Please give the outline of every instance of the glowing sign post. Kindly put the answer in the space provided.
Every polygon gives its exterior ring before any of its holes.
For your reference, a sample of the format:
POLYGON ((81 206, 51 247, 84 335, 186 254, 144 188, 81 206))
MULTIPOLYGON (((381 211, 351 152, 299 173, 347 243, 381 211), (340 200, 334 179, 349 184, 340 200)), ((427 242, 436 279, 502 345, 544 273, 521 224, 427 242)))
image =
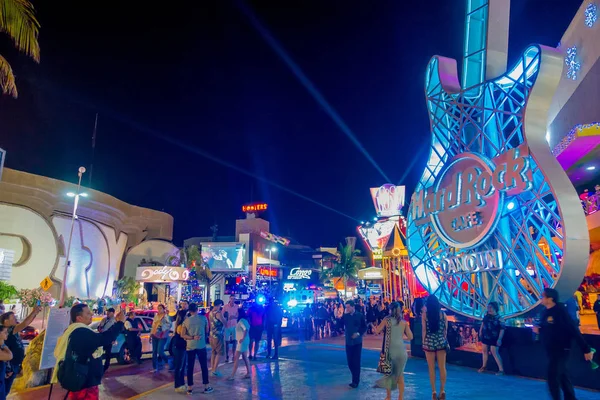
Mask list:
POLYGON ((396 186, 392 184, 385 184, 378 188, 370 188, 371 194, 378 217, 389 217, 401 215, 401 210, 404 205, 405 197, 405 186, 396 186))
POLYGON ((242 206, 242 211, 246 213, 256 213, 266 211, 268 207, 268 203, 250 203, 252 204, 247 204, 242 206))
POLYGON ((502 0, 468 0, 466 9, 467 21, 462 86, 458 79, 456 61, 437 56, 433 57, 427 68, 425 89, 432 134, 431 153, 424 172, 412 197, 407 216, 407 248, 415 274, 426 290, 437 297, 444 306, 455 312, 473 318, 482 319, 490 301, 498 301, 502 315, 508 319, 525 313, 538 306, 544 287, 556 288, 565 299, 576 290, 585 273, 589 252, 589 237, 585 217, 573 185, 548 147, 545 137, 550 103, 562 74, 563 64, 561 54, 554 49, 536 45, 527 48, 515 66, 507 71, 509 2, 502 0))

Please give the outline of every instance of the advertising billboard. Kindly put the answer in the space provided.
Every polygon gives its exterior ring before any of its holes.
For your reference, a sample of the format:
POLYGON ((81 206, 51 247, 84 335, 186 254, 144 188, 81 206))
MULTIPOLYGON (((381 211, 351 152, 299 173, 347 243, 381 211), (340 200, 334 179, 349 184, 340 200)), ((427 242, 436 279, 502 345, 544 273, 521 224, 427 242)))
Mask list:
POLYGON ((392 220, 383 220, 367 225, 358 226, 358 232, 370 249, 372 251, 385 248, 394 228, 396 221, 392 220))
POLYGON ((245 270, 246 266, 244 262, 245 258, 245 247, 243 243, 231 242, 212 242, 208 243, 201 243, 201 252, 203 260, 212 272, 233 272, 245 270))

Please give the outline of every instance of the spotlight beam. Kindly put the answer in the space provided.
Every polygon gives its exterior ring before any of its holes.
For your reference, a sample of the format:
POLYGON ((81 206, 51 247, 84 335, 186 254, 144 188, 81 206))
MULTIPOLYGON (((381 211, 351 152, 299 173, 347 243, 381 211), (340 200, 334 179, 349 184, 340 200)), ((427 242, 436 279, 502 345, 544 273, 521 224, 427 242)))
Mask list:
POLYGON ((389 178, 364 147, 358 140, 349 127, 338 113, 328 102, 325 98, 312 82, 279 43, 262 24, 248 6, 242 1, 238 1, 238 6, 249 20, 253 26, 272 49, 290 69, 302 84, 322 108, 329 115, 339 128, 382 176, 386 182, 392 182, 389 178))

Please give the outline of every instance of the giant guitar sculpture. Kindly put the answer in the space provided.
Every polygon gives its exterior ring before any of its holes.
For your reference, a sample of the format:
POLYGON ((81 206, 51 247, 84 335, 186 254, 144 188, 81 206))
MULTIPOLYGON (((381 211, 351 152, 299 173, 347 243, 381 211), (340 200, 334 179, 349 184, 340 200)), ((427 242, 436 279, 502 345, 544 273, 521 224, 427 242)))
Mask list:
POLYGON ((482 318, 490 301, 498 301, 503 316, 512 317, 525 313, 539 304, 544 287, 554 287, 564 296, 572 295, 584 276, 589 253, 589 239, 585 217, 573 185, 552 154, 545 139, 549 106, 559 82, 563 65, 561 54, 555 49, 538 45, 527 47, 511 70, 506 70, 509 11, 509 0, 467 0, 466 37, 461 86, 458 79, 456 60, 434 56, 427 67, 425 89, 432 134, 431 152, 426 168, 412 197, 408 214, 407 245, 415 274, 428 292, 438 297, 442 304, 457 313, 478 319, 482 318))

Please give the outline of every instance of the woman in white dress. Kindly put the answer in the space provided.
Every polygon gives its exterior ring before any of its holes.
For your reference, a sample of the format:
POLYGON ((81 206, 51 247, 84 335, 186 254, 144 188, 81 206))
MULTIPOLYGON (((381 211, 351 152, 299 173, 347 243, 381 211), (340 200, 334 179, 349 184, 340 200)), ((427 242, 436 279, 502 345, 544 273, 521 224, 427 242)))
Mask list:
POLYGON ((408 323, 403 318, 403 302, 395 302, 390 305, 390 315, 383 320, 377 328, 375 328, 375 333, 378 334, 388 327, 390 330, 390 342, 385 344, 389 349, 388 353, 392 366, 392 373, 383 377, 376 382, 376 387, 385 388, 387 393, 386 400, 391 400, 391 391, 398 388, 399 392, 398 399, 403 400, 404 386, 404 370, 408 359, 408 355, 404 338, 405 337, 409 340, 413 340, 413 334, 408 323))
POLYGON ((234 364, 232 373, 228 380, 234 380, 235 375, 237 370, 240 356, 241 355, 246 367, 247 372, 243 379, 250 379, 250 367, 248 357, 249 344, 250 344, 249 332, 250 326, 244 309, 240 308, 238 312, 238 322, 235 329, 236 331, 236 339, 238 343, 234 357, 234 364))

